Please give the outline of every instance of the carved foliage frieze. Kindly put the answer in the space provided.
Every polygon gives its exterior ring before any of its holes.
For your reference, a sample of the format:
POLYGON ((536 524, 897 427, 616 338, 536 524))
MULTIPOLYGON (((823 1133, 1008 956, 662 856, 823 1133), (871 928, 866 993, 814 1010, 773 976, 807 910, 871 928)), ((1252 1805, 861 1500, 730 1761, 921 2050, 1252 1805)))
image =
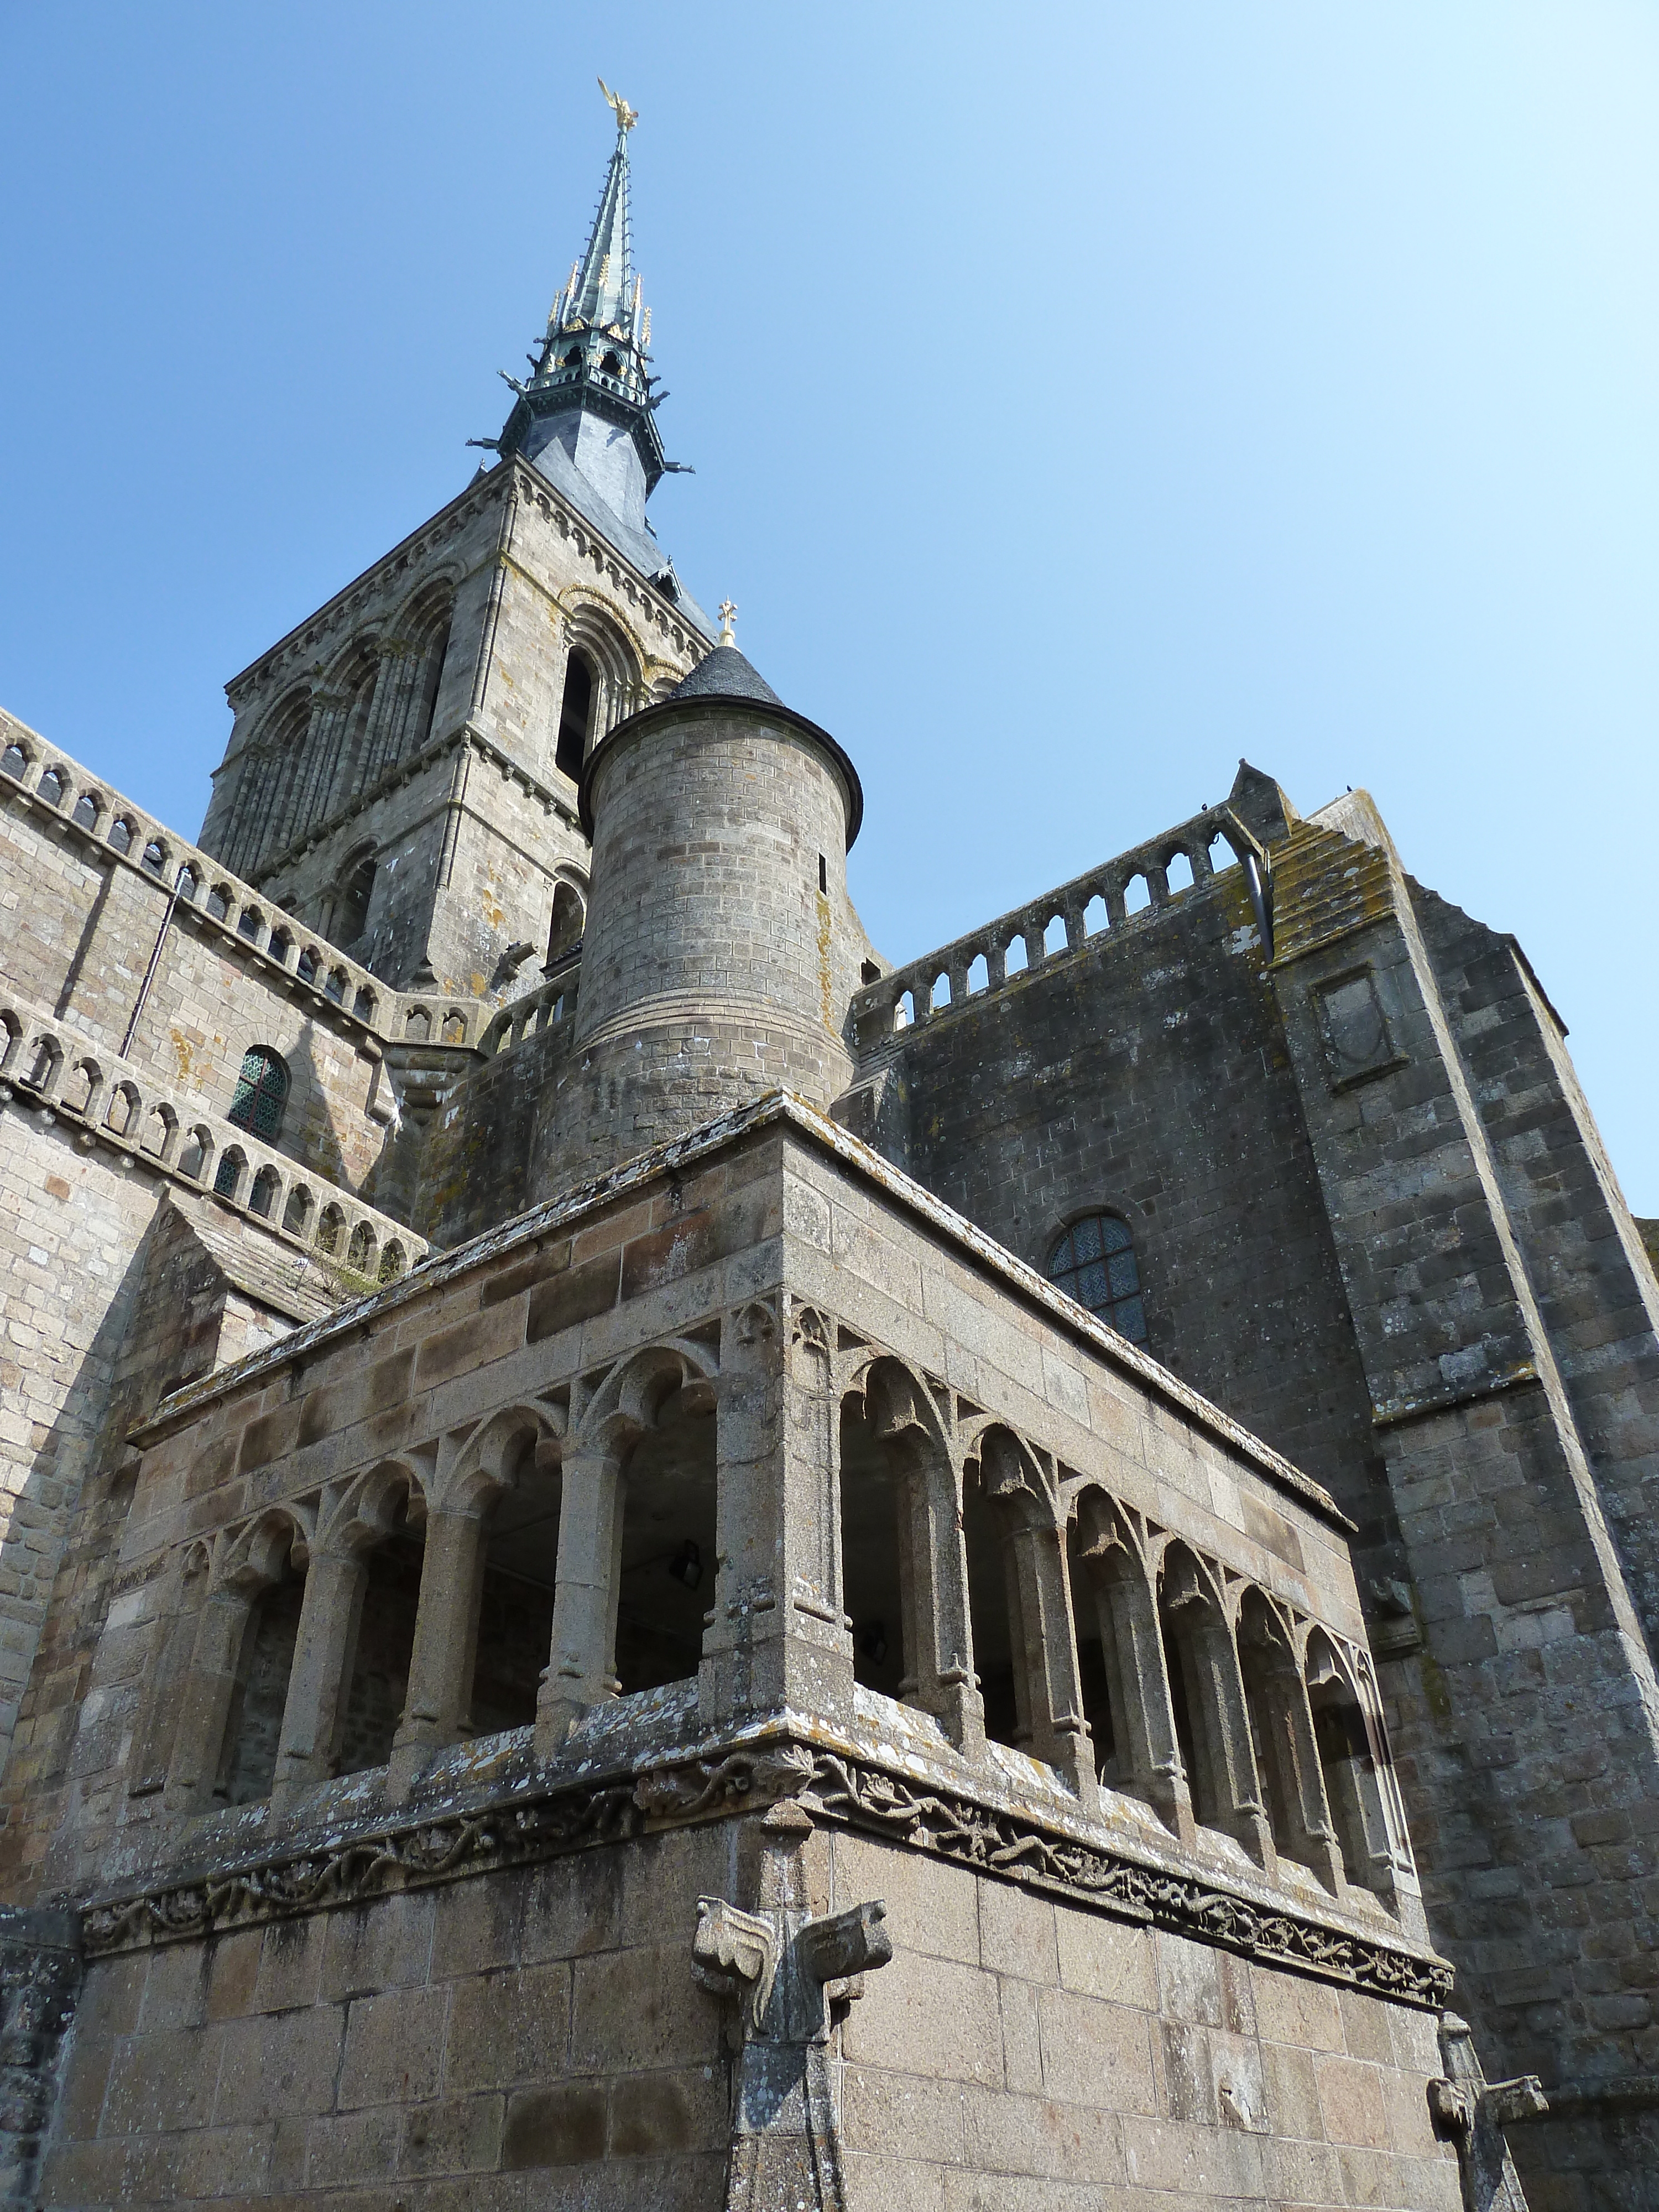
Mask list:
POLYGON ((571 1850, 793 1798, 817 1821, 855 1828, 1121 1918, 1151 1923, 1214 1945, 1417 2006, 1440 2009, 1450 1997, 1451 1972, 1442 1961, 1261 1904, 1181 1871, 1152 1866, 1050 1826, 1039 1818, 936 1790, 862 1759, 779 1737, 752 1747, 548 1792, 495 1807, 391 1825, 297 1855, 275 1856, 88 1908, 82 1917, 85 1950, 95 1956, 369 1899, 400 1889, 550 1857, 571 1850))

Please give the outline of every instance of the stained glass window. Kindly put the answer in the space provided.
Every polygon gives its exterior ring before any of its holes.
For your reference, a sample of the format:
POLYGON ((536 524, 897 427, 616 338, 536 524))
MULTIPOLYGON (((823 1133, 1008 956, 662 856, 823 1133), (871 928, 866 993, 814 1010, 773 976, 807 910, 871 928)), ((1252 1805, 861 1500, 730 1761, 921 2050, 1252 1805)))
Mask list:
POLYGON ((268 1141, 275 1141, 279 1131, 289 1083, 287 1069, 278 1054, 260 1047, 245 1053, 234 1099, 228 1117, 230 1123, 268 1141))
POLYGON ((1100 1316, 1125 1336, 1139 1343, 1146 1340, 1146 1325, 1131 1231, 1124 1222, 1114 1215, 1103 1213, 1088 1216, 1073 1224, 1053 1247, 1047 1271, 1056 1286, 1100 1316))

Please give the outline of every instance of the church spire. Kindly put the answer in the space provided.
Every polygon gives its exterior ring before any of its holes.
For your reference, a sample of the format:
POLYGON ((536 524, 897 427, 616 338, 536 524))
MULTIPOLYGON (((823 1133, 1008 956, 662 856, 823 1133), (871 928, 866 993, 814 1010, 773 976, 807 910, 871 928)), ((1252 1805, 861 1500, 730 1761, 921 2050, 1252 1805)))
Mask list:
POLYGON ((637 113, 621 96, 611 93, 601 77, 599 86, 617 118, 617 136, 586 252, 562 300, 556 304, 550 323, 550 335, 562 319, 601 329, 614 328, 630 317, 639 283, 633 272, 629 219, 628 135, 638 120, 637 113))
POLYGON ((638 120, 637 112, 599 79, 600 88, 617 119, 617 137, 585 253, 551 307, 544 336, 532 358, 534 374, 527 385, 509 378, 518 398, 495 447, 504 455, 518 452, 580 499, 586 489, 634 533, 645 529, 645 502, 662 475, 678 465, 665 461, 654 416, 664 394, 653 394, 648 352, 650 316, 632 260, 629 210, 629 135, 638 120), (572 467, 579 482, 574 487, 562 481, 572 467))

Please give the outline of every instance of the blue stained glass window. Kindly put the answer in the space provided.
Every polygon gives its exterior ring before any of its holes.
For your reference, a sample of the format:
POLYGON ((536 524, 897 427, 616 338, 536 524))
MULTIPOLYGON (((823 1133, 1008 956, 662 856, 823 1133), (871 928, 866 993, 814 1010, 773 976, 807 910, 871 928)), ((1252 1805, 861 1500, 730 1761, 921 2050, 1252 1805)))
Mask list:
POLYGON ((1146 1327, 1133 1239, 1127 1224, 1112 1214, 1090 1214, 1072 1224, 1052 1248, 1047 1267, 1050 1279, 1061 1290, 1095 1313, 1125 1336, 1139 1343, 1146 1340, 1146 1327))

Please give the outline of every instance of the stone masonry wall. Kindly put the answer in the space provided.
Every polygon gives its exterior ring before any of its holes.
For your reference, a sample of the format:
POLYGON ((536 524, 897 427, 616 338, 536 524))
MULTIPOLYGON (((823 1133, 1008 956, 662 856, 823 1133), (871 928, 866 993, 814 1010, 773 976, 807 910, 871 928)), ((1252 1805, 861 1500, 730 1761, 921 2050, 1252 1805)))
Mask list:
POLYGON ((191 1212, 167 1202, 151 1177, 127 1173, 71 1144, 65 1131, 9 1109, 0 1113, 0 1188, 10 1202, 0 1221, 5 1247, 0 1280, 6 1346, 0 1355, 0 1622, 3 1622, 0 1759, 7 1777, 0 1811, 0 1867, 12 1883, 27 1876, 30 1844, 38 1856, 54 1823, 106 1607, 137 1463, 125 1448, 127 1429, 149 1413, 166 1391, 273 1340, 291 1322, 237 1291, 192 1231, 191 1212), (15 1816, 25 1802, 32 1816, 27 1829, 15 1816))
MULTIPOLYGON (((216 924, 198 902, 177 904, 131 1054, 154 1064, 170 1091, 192 1095, 220 1117, 231 1107, 245 1051, 257 1044, 279 1051, 289 1070, 290 1088, 277 1145, 331 1180, 356 1189, 370 1173, 386 1139, 386 1106, 376 1086, 380 1052, 362 1024, 316 1007, 314 993, 294 990, 258 951, 216 924)), ((0 784, 0 912, 7 920, 0 982, 33 1010, 84 1036, 94 1054, 119 1053, 166 910, 173 881, 143 869, 137 850, 125 857, 0 784)), ((0 717, 0 741, 17 728, 0 717)))
POLYGON ((1455 1037, 1468 1071, 1537 1305, 1589 1458, 1651 1652, 1659 1649, 1659 1286, 1566 1051, 1565 1031, 1512 940, 1491 931, 1415 884, 1411 893, 1455 1037))
POLYGON ((1364 1575, 1393 1530, 1360 1368, 1283 1036, 1240 869, 1178 896, 1160 915, 1135 917, 984 1000, 934 1017, 880 1049, 908 1093, 908 1166, 915 1177, 1040 1271, 1066 1221, 1089 1209, 1117 1212, 1133 1232, 1152 1353, 1328 1486, 1358 1526, 1364 1575))
MULTIPOLYGON (((94 1961, 79 2007, 40 2202, 83 2211, 231 2200, 502 2212, 537 2203, 580 2203, 586 2212, 711 2212, 721 2203, 732 2061, 727 2008, 692 1980, 690 1948, 698 1897, 740 1893, 739 1823, 726 1821, 274 1925, 94 1961)), ((1433 2014, 1269 1969, 1175 1936, 1110 1919, 890 1845, 833 1832, 807 1848, 811 1904, 823 1911, 884 1898, 896 1955, 851 2008, 837 2070, 851 2212, 960 2212, 994 2207, 1352 2205, 1450 2212, 1460 2203, 1455 2155, 1432 2136, 1425 2088, 1439 2072, 1433 2014)))

